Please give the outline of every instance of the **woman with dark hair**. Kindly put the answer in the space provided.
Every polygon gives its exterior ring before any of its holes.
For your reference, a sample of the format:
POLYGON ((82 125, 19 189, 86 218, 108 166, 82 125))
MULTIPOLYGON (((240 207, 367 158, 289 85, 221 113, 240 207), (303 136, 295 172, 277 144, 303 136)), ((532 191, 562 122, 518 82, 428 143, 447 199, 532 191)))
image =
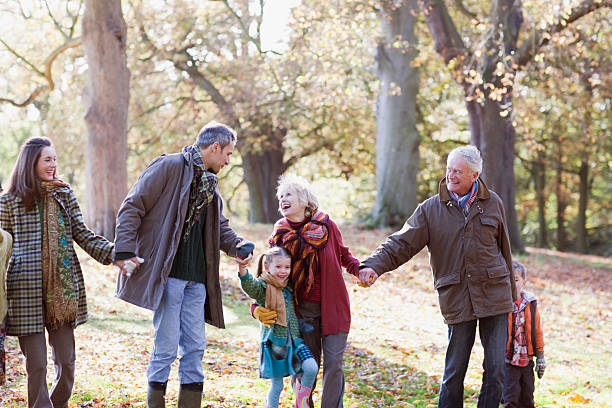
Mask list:
POLYGON ((98 236, 85 225, 77 200, 70 186, 57 178, 56 153, 49 138, 31 138, 23 145, 10 179, 7 194, 0 196, 0 227, 9 233, 13 240, 13 251, 9 261, 6 278, 8 309, 6 335, 18 336, 20 347, 26 358, 26 365, 29 407, 61 408, 67 407, 74 381, 75 355, 74 328, 87 320, 86 298, 84 282, 79 262, 73 246, 74 241, 97 261, 108 265, 113 260, 113 244, 103 237, 98 236), (47 360, 45 329, 48 333, 49 342, 56 370, 56 376, 49 393, 46 382, 47 360))
MULTIPOLYGON (((281 176, 277 190, 280 212, 283 217, 275 223, 272 235, 268 241, 269 245, 283 247, 291 254, 292 265, 290 278, 304 342, 314 355, 319 365, 323 354, 323 387, 321 401, 321 408, 343 408, 344 385, 343 356, 347 343, 351 320, 349 298, 343 276, 342 269, 355 276, 359 274, 359 262, 343 243, 340 230, 328 215, 319 210, 317 199, 304 179, 293 175, 281 176)), ((267 309, 256 310, 256 306, 252 308, 253 315, 263 322, 261 316, 267 314, 267 309)), ((293 377, 294 391, 300 388, 299 379, 293 377)), ((308 406, 314 407, 311 394, 308 406)))

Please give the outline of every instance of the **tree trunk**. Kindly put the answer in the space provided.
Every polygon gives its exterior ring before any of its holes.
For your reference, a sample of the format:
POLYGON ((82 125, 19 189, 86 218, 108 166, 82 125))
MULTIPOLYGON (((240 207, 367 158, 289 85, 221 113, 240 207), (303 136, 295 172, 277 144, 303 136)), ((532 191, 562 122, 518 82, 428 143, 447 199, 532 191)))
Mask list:
POLYGON ((87 218, 89 226, 112 241, 114 237, 116 214, 127 191, 127 170, 126 166, 127 134, 127 122, 129 95, 129 72, 126 61, 126 25, 122 15, 120 0, 86 0, 83 21, 83 40, 88 66, 87 82, 84 90, 85 118, 88 136, 86 151, 87 201, 87 218))
POLYGON ((381 23, 385 39, 379 43, 376 57, 380 87, 377 110, 377 143, 376 176, 377 195, 372 213, 374 224, 381 227, 386 226, 401 226, 417 206, 417 186, 416 179, 419 167, 419 150, 420 137, 416 127, 416 98, 419 84, 418 69, 410 66, 416 52, 415 27, 418 7, 417 0, 408 0, 393 9, 393 2, 385 3, 381 17, 381 23))
POLYGON ((470 129, 474 131, 471 143, 478 147, 481 152, 483 160, 483 168, 482 177, 488 187, 499 195, 504 205, 510 241, 513 250, 517 252, 524 252, 524 247, 520 235, 515 204, 514 147, 515 139, 515 129, 511 122, 500 115, 500 108, 497 102, 486 99, 482 105, 471 106, 469 111, 470 129))
POLYGON ((545 192, 546 184, 546 165, 543 151, 538 151, 537 156, 537 160, 532 169, 532 175, 534 182, 535 192, 538 210, 538 230, 536 238, 536 246, 542 248, 548 248, 548 230, 546 220, 546 196, 545 192))
MULTIPOLYGON (((286 169, 284 154, 283 141, 287 131, 283 128, 271 127, 263 141, 257 144, 257 150, 250 146, 247 135, 240 151, 243 162, 244 179, 248 187, 250 207, 249 218, 250 222, 272 223, 279 219, 278 204, 276 196, 276 188, 279 178, 286 169)), ((258 140, 262 140, 262 135, 257 135, 258 140)))
POLYGON ((558 140, 558 160, 556 164, 555 186, 556 200, 557 246, 557 251, 567 251, 567 232, 565 222, 565 210, 567 206, 566 191, 564 184, 563 170, 561 161, 562 153, 561 142, 558 140))
POLYGON ((579 206, 578 210, 576 232, 577 236, 576 239, 577 251, 583 253, 587 253, 587 242, 586 219, 586 211, 588 202, 589 190, 589 165, 588 161, 582 161, 579 172, 579 206))
POLYGON ((456 67, 456 74, 464 89, 471 133, 471 143, 479 148, 483 156, 483 178, 489 187, 499 195, 505 207, 509 235, 513 251, 521 252, 525 249, 520 237, 515 205, 514 167, 513 169, 515 132, 509 113, 512 106, 512 82, 516 73, 516 67, 507 64, 505 57, 514 55, 522 20, 521 5, 519 0, 496 0, 491 2, 490 22, 483 48, 478 50, 478 54, 471 55, 464 43, 450 16, 444 0, 421 0, 427 25, 435 43, 435 48, 447 64, 454 60, 464 61, 456 67), (505 75, 498 75, 496 71, 500 65, 506 69, 505 75), (480 80, 465 74, 469 71, 480 75, 480 80), (501 91, 501 99, 492 93, 501 91))

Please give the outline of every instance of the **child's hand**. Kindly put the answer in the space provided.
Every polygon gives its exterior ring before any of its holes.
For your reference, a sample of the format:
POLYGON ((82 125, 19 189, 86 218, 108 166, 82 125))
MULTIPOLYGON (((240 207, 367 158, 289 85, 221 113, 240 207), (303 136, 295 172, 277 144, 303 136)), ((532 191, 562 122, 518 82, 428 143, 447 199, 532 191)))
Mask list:
POLYGON ((246 275, 247 270, 246 265, 239 264, 239 275, 242 276, 246 275))
POLYGON ((257 306, 253 311, 253 316, 258 320, 264 325, 268 327, 276 322, 277 312, 273 310, 270 310, 260 306, 257 306))
POLYGON ((545 371, 546 365, 546 363, 545 358, 541 357, 543 358, 537 358, 536 361, 536 365, 535 369, 538 377, 540 380, 543 376, 545 371))

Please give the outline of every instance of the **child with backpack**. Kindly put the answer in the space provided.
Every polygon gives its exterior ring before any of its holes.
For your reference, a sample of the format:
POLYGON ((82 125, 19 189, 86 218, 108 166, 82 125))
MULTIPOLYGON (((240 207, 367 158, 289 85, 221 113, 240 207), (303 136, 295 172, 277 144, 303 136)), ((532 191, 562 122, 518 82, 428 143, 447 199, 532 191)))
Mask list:
POLYGON ((522 264, 516 261, 512 261, 516 284, 517 298, 514 305, 514 311, 508 314, 508 339, 506 352, 505 376, 502 397, 502 404, 504 408, 512 408, 516 407, 527 408, 534 407, 534 385, 535 381, 533 356, 536 356, 535 370, 539 379, 543 376, 546 366, 544 355, 544 347, 543 334, 540 322, 540 317, 535 296, 524 290, 526 279, 526 269, 522 264))

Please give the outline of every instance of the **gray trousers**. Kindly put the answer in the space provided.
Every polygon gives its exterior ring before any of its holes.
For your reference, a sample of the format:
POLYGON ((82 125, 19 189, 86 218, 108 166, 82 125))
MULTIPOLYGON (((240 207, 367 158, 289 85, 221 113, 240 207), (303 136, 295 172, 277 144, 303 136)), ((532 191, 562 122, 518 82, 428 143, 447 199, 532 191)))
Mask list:
MULTIPOLYGON (((299 306, 299 312, 300 318, 313 327, 312 331, 301 333, 305 343, 313 354, 318 365, 321 366, 321 356, 323 353, 323 388, 322 393, 321 408, 342 408, 345 384, 343 366, 343 355, 347 345, 348 333, 342 332, 332 335, 321 336, 321 313, 320 304, 304 301, 299 306)), ((311 394, 310 399, 310 406, 314 407, 311 394)), ((292 385, 296 379, 292 377, 292 385)), ((316 380, 313 388, 313 390, 316 386, 316 380)))
POLYGON ((71 395, 74 382, 75 360, 75 352, 74 329, 70 326, 64 326, 56 330, 48 331, 49 342, 52 352, 56 375, 49 393, 46 381, 47 367, 47 353, 45 336, 44 332, 19 337, 19 345, 26 358, 26 363, 28 398, 28 408, 66 408, 71 395))

